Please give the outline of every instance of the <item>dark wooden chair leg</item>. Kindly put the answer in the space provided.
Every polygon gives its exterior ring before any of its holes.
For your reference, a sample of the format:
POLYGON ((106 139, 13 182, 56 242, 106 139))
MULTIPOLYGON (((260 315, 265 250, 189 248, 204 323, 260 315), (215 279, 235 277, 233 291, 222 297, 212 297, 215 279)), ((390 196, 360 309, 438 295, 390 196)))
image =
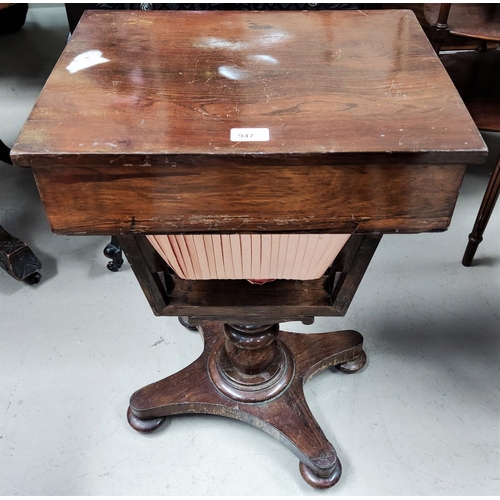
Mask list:
MULTIPOLYGON (((19 281, 24 281, 29 284, 36 284, 41 280, 41 275, 38 271, 41 269, 42 265, 40 261, 25 243, 9 234, 4 228, 0 226, 0 267, 15 279, 19 281)), ((0 140, 0 160, 8 164, 12 165, 10 154, 11 149, 0 140)))
POLYGON ((237 326, 213 322, 203 322, 200 329, 205 339, 204 351, 198 359, 180 372, 143 388, 132 395, 127 416, 130 425, 137 431, 149 432, 158 428, 167 416, 185 413, 213 414, 240 420, 263 430, 287 446, 300 459, 300 472, 305 481, 317 488, 328 488, 337 483, 341 474, 341 465, 334 448, 328 441, 311 412, 304 397, 303 386, 313 375, 331 366, 347 368, 352 372, 361 369, 366 360, 362 347, 363 337, 355 331, 344 331, 316 334, 297 334, 280 331, 278 325, 237 326))
POLYGON ((440 9, 436 23, 432 27, 431 42, 436 53, 439 54, 442 45, 447 38, 449 34, 448 20, 451 4, 447 3, 442 3, 440 9))
POLYGON ((24 281, 29 284, 35 284, 40 281, 41 275, 38 271, 43 267, 40 261, 25 243, 9 234, 4 228, 0 226, 0 267, 15 279, 19 281, 24 281))
POLYGON ((469 241, 462 260, 462 264, 467 267, 471 265, 473 259, 479 245, 482 241, 484 232, 499 195, 500 189, 500 157, 488 184, 485 194, 474 225, 472 231, 469 235, 469 241))
POLYGON ((111 242, 107 245, 103 251, 104 254, 107 258, 112 259, 107 265, 107 269, 113 272, 116 272, 120 269, 124 262, 122 248, 117 236, 111 236, 111 242))

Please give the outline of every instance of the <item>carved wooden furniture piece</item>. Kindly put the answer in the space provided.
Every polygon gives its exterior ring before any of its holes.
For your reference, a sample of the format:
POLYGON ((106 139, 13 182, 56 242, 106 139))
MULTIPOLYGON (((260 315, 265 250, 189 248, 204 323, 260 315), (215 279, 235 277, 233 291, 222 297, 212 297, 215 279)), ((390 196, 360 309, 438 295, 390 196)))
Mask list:
POLYGON ((357 372, 365 363, 361 334, 351 331, 301 335, 281 331, 279 323, 292 320, 311 324, 316 316, 344 316, 383 233, 441 231, 448 228, 466 163, 482 162, 488 152, 463 104, 411 11, 363 12, 86 12, 48 81, 13 150, 15 162, 32 166, 53 231, 60 234, 115 234, 155 314, 180 316, 188 326, 198 326, 206 344, 202 356, 181 372, 137 391, 131 398, 128 419, 134 430, 153 431, 169 416, 181 413, 211 413, 238 419, 261 428, 287 445, 300 458, 302 477, 315 487, 331 487, 342 473, 339 459, 309 410, 301 386, 316 372, 332 364, 347 373, 357 372), (180 279, 147 241, 146 235, 249 234, 298 234, 351 234, 327 272, 317 280, 277 280, 259 287, 244 280, 180 279))
MULTIPOLYGON (((26 244, 22 241, 8 233, 1 225, 0 228, 0 267, 4 269, 9 275, 19 281, 24 281, 29 284, 37 284, 41 278, 39 271, 42 267, 42 264, 38 258, 26 244)), ((10 157, 10 148, 0 140, 0 160, 8 164, 12 165, 12 161, 10 157)))
MULTIPOLYGON (((500 9, 498 4, 425 4, 424 10, 427 21, 435 27, 432 42, 438 54, 442 44, 450 34, 455 36, 476 39, 482 42, 476 51, 463 51, 440 55, 443 63, 464 101, 478 128, 487 131, 500 132, 500 54, 498 50, 488 50, 487 42, 500 43, 500 9)), ((500 193, 500 158, 499 158, 488 184, 463 256, 462 265, 469 267, 472 262, 500 193)))
POLYGON ((1 225, 0 228, 0 267, 4 269, 9 275, 19 281, 24 281, 29 284, 37 284, 41 278, 39 271, 42 267, 42 263, 40 261, 28 246, 22 241, 8 233, 1 225))

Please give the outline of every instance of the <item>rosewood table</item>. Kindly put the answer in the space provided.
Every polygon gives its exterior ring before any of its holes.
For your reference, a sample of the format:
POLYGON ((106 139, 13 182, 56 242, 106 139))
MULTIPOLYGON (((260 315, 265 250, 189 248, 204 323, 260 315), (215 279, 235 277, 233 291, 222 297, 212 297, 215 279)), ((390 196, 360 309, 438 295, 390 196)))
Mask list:
POLYGON ((204 335, 205 347, 201 357, 181 372, 137 391, 131 398, 128 419, 134 430, 151 431, 160 426, 166 417, 181 413, 209 413, 238 419, 262 429, 288 446, 299 458, 302 477, 314 487, 329 488, 341 477, 340 459, 306 406, 302 386, 312 375, 331 365, 351 374, 366 364, 361 335, 353 330, 309 335, 280 331, 279 322, 298 320, 311 324, 315 316, 344 315, 382 234, 444 231, 449 225, 466 164, 482 162, 488 151, 468 113, 412 12, 401 10, 384 11, 262 12, 86 12, 59 60, 11 153, 16 164, 31 166, 53 231, 58 234, 116 235, 156 315, 182 315, 204 335), (221 236, 290 236, 344 234, 348 241, 325 272, 314 279, 280 279, 258 286, 243 279, 182 279, 150 244, 147 235, 221 236))

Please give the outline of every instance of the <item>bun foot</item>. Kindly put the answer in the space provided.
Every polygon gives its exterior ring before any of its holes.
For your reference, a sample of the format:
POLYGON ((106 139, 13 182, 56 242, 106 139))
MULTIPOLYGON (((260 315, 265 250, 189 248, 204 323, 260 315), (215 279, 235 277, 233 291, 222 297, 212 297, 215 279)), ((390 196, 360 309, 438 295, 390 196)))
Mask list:
POLYGON ((179 316, 178 319, 181 325, 186 328, 190 330, 196 331, 197 329, 197 327, 189 323, 189 317, 187 316, 179 316))
POLYGON ((160 427, 165 421, 165 417, 156 418, 150 419, 140 419, 134 415, 130 407, 129 406, 127 413, 127 418, 128 422, 133 429, 139 432, 148 433, 154 431, 160 427))
POLYGON ((323 489, 329 488, 335 485, 339 480, 341 476, 342 470, 341 464, 337 457, 337 460, 332 473, 328 476, 324 477, 320 476, 315 473, 308 467, 304 463, 300 462, 299 468, 301 475, 306 482, 314 488, 323 489))
POLYGON ((360 370, 365 366, 367 359, 366 354, 363 350, 360 357, 356 359, 342 364, 336 365, 336 368, 340 371, 344 373, 349 374, 355 373, 360 370))

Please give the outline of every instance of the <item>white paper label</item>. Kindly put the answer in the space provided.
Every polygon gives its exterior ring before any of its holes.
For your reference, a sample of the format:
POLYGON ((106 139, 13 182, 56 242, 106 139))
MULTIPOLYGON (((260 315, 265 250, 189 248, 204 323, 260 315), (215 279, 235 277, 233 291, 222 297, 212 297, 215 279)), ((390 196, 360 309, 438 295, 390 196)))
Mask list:
POLYGON ((238 142, 269 141, 269 128, 232 128, 230 131, 230 140, 233 142, 238 142))

